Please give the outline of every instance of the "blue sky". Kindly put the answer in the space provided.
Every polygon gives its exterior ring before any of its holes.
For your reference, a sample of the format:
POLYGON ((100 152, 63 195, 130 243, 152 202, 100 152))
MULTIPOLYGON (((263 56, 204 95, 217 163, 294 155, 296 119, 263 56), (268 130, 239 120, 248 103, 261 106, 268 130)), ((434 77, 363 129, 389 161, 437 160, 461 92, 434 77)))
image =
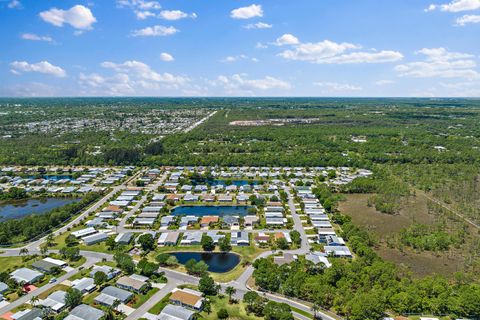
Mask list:
POLYGON ((274 0, 256 1, 234 0, 97 0, 77 1, 0 0, 0 96, 388 96, 459 96, 480 97, 480 0, 274 0))

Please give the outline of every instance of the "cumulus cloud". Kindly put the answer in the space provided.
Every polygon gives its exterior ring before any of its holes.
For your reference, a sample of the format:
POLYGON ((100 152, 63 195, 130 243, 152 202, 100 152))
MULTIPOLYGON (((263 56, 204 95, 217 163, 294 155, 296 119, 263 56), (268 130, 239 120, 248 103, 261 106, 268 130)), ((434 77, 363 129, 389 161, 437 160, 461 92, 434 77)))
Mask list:
POLYGON ((149 17, 154 17, 158 15, 153 11, 159 10, 162 8, 159 2, 157 1, 133 0, 117 0, 117 6, 120 8, 124 8, 126 7, 132 9, 138 20, 143 20, 149 17))
POLYGON ((291 84, 285 81, 276 78, 271 76, 265 76, 264 78, 256 79, 248 79, 246 74, 235 74, 230 76, 221 75, 217 77, 218 78, 210 83, 215 87, 221 87, 226 93, 230 95, 243 94, 255 95, 259 91, 261 92, 273 90, 287 90, 291 89, 291 84))
POLYGON ((197 17, 196 13, 188 14, 180 10, 164 10, 159 13, 158 17, 163 19, 172 21, 173 20, 177 20, 185 18, 195 18, 197 17))
POLYGON ((55 26, 61 27, 65 24, 69 24, 76 29, 83 30, 88 30, 92 29, 92 24, 96 22, 96 19, 92 13, 90 9, 82 5, 76 5, 71 8, 67 10, 65 10, 54 8, 46 11, 40 12, 40 16, 42 20, 55 26))
POLYGON ((257 22, 259 23, 249 24, 245 25, 244 28, 247 29, 268 29, 273 27, 273 25, 262 22, 257 22))
POLYGON ((279 46, 288 45, 295 45, 300 43, 299 39, 293 35, 291 34, 285 34, 278 38, 277 37, 275 44, 279 46))
POLYGON ((334 93, 343 92, 362 91, 362 87, 354 85, 344 83, 330 82, 314 82, 313 85, 324 89, 324 93, 336 92, 334 93))
POLYGON ((66 71, 60 67, 53 65, 47 61, 41 61, 37 63, 29 63, 25 61, 15 61, 10 64, 11 69, 10 71, 14 74, 19 75, 23 73, 29 72, 33 72, 50 75, 57 77, 66 77, 66 71))
POLYGON ((22 7, 22 5, 20 1, 18 0, 13 0, 8 3, 7 7, 11 9, 21 9, 22 7))
POLYGON ((174 61, 174 57, 171 54, 164 52, 160 54, 160 58, 162 61, 169 62, 174 61))
POLYGON ((165 36, 169 36, 177 33, 179 30, 172 26, 167 27, 159 25, 155 25, 155 26, 145 28, 132 31, 132 36, 137 37, 150 37, 165 36))
POLYGON ((276 40, 276 45, 291 45, 293 49, 287 49, 277 55, 288 60, 292 60, 305 61, 318 64, 341 64, 364 63, 381 63, 398 61, 404 58, 400 52, 388 50, 376 51, 360 51, 361 47, 357 45, 345 42, 339 43, 327 40, 315 43, 301 43, 294 35, 286 34, 276 40))
POLYGON ((261 5, 253 4, 251 5, 246 7, 242 7, 232 10, 230 16, 235 19, 248 19, 256 17, 263 17, 263 10, 261 5))
POLYGON ((455 24, 458 26, 464 26, 468 24, 473 24, 480 23, 480 15, 464 15, 464 16, 457 18, 455 24))
POLYGON ((456 12, 469 11, 473 10, 480 9, 480 0, 454 0, 450 2, 445 4, 432 4, 424 11, 429 11, 438 10, 448 12, 456 12))
POLYGON ((425 48, 416 52, 417 55, 421 55, 425 57, 424 61, 419 61, 398 65, 395 68, 399 75, 404 77, 425 78, 433 77, 450 78, 461 78, 474 79, 479 77, 479 73, 475 70, 476 66, 475 58, 473 55, 469 54, 454 52, 450 52, 443 48, 425 48))
POLYGON ((36 41, 42 41, 49 42, 53 42, 53 39, 49 36, 42 36, 32 33, 22 33, 20 37, 25 40, 36 41))
POLYGON ((172 90, 181 90, 186 86, 191 87, 189 84, 191 80, 185 76, 174 75, 166 72, 161 73, 154 70, 148 65, 140 61, 133 60, 129 60, 122 63, 117 63, 109 61, 105 61, 100 65, 105 69, 113 71, 112 75, 104 75, 96 73, 88 74, 79 74, 78 82, 84 95, 109 95, 113 96, 134 95, 151 95, 172 94, 172 90))
POLYGON ((378 86, 383 86, 392 84, 395 82, 392 80, 379 80, 374 83, 378 86))

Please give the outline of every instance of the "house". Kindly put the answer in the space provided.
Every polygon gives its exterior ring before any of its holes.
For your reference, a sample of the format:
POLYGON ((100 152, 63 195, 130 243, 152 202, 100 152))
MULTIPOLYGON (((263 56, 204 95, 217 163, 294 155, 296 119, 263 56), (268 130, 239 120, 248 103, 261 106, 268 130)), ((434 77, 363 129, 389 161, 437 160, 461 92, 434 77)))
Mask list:
POLYGON ((88 227, 95 227, 102 228, 108 226, 108 224, 107 223, 103 221, 103 218, 97 217, 93 219, 86 222, 85 225, 88 227))
POLYGON ((130 275, 132 276, 124 276, 118 279, 116 283, 117 287, 134 292, 139 293, 145 292, 148 289, 149 285, 147 282, 148 278, 140 276, 130 275))
POLYGON ((218 244, 219 240, 225 237, 225 235, 224 234, 220 234, 216 231, 210 231, 205 234, 210 237, 211 237, 214 243, 214 244, 218 244))
POLYGON ((161 228, 168 228, 170 225, 175 223, 175 217, 170 215, 168 216, 163 216, 160 220, 161 228))
POLYGON ((96 285, 94 283, 94 279, 85 277, 83 278, 74 280, 71 282, 72 286, 72 288, 79 290, 82 294, 90 293, 91 292, 95 289, 96 285))
POLYGON ((95 228, 91 227, 87 228, 72 232, 71 234, 77 238, 81 238, 97 233, 97 231, 95 228))
POLYGON ((283 256, 274 256, 274 263, 278 265, 290 264, 298 259, 298 256, 293 254, 288 253, 284 253, 283 256))
POLYGON ((116 236, 115 241, 117 243, 122 245, 126 245, 130 243, 132 239, 133 235, 133 233, 129 232, 125 233, 121 233, 116 236))
POLYGON ((172 293, 169 299, 170 303, 192 309, 197 311, 201 311, 203 306, 204 299, 201 292, 196 291, 191 289, 183 289, 175 288, 172 293))
POLYGON ((43 260, 39 260, 32 263, 31 267, 34 269, 38 270, 45 273, 52 273, 55 269, 59 269, 61 267, 56 264, 43 260))
POLYGON ((109 238, 109 235, 105 233, 101 232, 99 232, 99 233, 87 236, 82 238, 83 241, 85 245, 92 245, 100 242, 105 241, 109 238))
POLYGON ((115 277, 120 274, 120 270, 112 267, 106 266, 97 266, 95 265, 90 273, 90 277, 94 277, 96 272, 102 272, 106 274, 109 281, 115 277))
POLYGON ((167 304, 160 314, 157 317, 158 320, 191 320, 194 318, 195 312, 178 305, 167 304))
POLYGON ((266 225, 271 226, 284 226, 286 222, 286 219, 282 217, 283 218, 277 217, 266 217, 266 225))
POLYGON ((236 196, 237 203, 242 203, 246 204, 248 202, 249 198, 249 196, 245 194, 240 194, 236 196))
POLYGON ((203 195, 202 197, 205 202, 214 202, 215 200, 215 195, 211 195, 207 194, 208 195, 203 195))
POLYGON ((231 245, 234 246, 247 246, 250 244, 249 240, 249 236, 247 232, 241 231, 237 231, 239 232, 232 232, 231 235, 231 245))
POLYGON ((332 227, 332 223, 331 225, 330 221, 311 221, 312 224, 315 228, 320 229, 331 229, 332 227))
POLYGON ((310 261, 314 264, 316 265, 321 264, 325 265, 326 268, 330 268, 332 264, 329 261, 325 254, 320 252, 313 252, 305 255, 305 259, 308 261, 310 261))
POLYGON ((128 302, 134 295, 134 294, 126 290, 111 286, 108 286, 101 291, 100 295, 99 295, 93 300, 97 303, 101 305, 107 306, 112 306, 117 300, 124 304, 128 302))
POLYGON ((4 293, 9 290, 9 289, 8 285, 3 282, 0 282, 0 295, 4 293))
POLYGON ((235 216, 224 216, 223 219, 223 225, 230 228, 235 227, 239 227, 239 218, 235 216))
POLYGON ((180 225, 179 225, 181 230, 186 230, 189 224, 196 223, 198 219, 198 217, 194 216, 183 216, 180 221, 180 225))
POLYGON ((20 268, 11 273, 10 276, 18 283, 22 283, 31 284, 36 282, 43 278, 44 274, 40 272, 31 269, 25 268, 20 268))
POLYGON ((248 228, 246 227, 252 228, 258 223, 259 219, 257 216, 249 215, 244 217, 244 227, 248 228))
POLYGON ((280 238, 285 238, 288 244, 291 244, 292 242, 290 235, 288 232, 278 232, 274 234, 274 236, 275 240, 282 239, 280 238))
POLYGON ((201 227, 206 227, 210 226, 210 225, 218 222, 219 221, 219 217, 217 216, 203 216, 200 222, 201 227))
POLYGON ((217 197, 219 202, 231 202, 233 201, 233 197, 231 195, 227 195, 223 194, 217 197))
POLYGON ((39 305, 45 308, 48 308, 57 313, 61 312, 66 306, 65 300, 66 292, 64 291, 55 291, 49 295, 46 299, 39 301, 39 305))
POLYGON ((166 233, 162 233, 158 239, 158 245, 163 246, 173 246, 177 244, 179 236, 179 232, 164 232, 166 233))
POLYGON ((268 243, 270 239, 270 235, 263 232, 261 232, 255 237, 255 241, 258 243, 268 243))
POLYGON ((352 255, 348 247, 344 246, 324 246, 324 252, 328 255, 332 255, 335 257, 346 257, 350 258, 353 256, 352 255))
POLYGON ((84 304, 81 304, 76 307, 72 310, 71 310, 69 314, 64 320, 99 320, 104 316, 104 312, 100 310, 84 304))
POLYGON ((186 194, 183 199, 186 202, 195 202, 199 201, 199 196, 197 195, 190 194, 186 194))
POLYGON ((327 245, 330 246, 344 246, 345 244, 345 242, 343 238, 342 237, 338 237, 335 235, 329 235, 326 237, 327 245))
POLYGON ((35 308, 31 309, 27 309, 14 313, 16 314, 10 315, 11 319, 18 320, 42 320, 42 310, 38 308, 35 308))
POLYGON ((180 243, 182 245, 199 245, 201 244, 202 234, 204 233, 200 232, 188 232, 183 235, 183 238, 180 243))
POLYGON ((321 228, 323 229, 318 229, 318 234, 319 242, 324 243, 326 243, 326 238, 331 235, 336 235, 335 230, 331 228, 330 229, 326 228, 321 228))

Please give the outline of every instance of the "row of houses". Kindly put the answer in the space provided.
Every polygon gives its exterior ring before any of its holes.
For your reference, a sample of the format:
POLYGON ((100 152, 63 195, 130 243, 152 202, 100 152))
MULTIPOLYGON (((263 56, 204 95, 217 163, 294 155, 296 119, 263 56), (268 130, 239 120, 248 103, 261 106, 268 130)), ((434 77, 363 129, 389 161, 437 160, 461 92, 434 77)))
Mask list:
MULTIPOLYGON (((196 232, 190 232, 182 234, 179 232, 165 232, 160 234, 156 243, 160 246, 174 246, 178 244, 185 246, 194 245, 200 245, 203 235, 205 234, 213 239, 214 243, 217 244, 219 240, 227 236, 217 231, 209 231, 205 233, 200 231, 196 232)), ((250 245, 250 242, 248 233, 243 231, 237 231, 235 232, 231 232, 230 243, 233 246, 246 246, 250 245)))

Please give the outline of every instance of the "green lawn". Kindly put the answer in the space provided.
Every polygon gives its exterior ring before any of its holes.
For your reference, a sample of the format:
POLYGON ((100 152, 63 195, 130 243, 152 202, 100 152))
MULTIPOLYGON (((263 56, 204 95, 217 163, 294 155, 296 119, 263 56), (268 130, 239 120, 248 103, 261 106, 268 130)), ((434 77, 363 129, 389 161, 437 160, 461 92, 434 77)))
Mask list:
POLYGON ((158 315, 169 302, 169 299, 171 295, 171 293, 169 293, 150 309, 148 312, 155 315, 158 315))
POLYGON ((148 300, 157 292, 160 290, 157 288, 152 288, 145 294, 138 295, 136 294, 134 298, 134 303, 133 301, 132 306, 133 308, 137 308, 139 307, 148 300))
POLYGON ((26 265, 27 263, 22 259, 24 258, 16 256, 14 257, 0 257, 0 272, 11 272, 18 268, 19 268, 26 265))
POLYGON ((228 304, 228 297, 223 297, 220 296, 216 297, 209 297, 212 307, 212 313, 208 314, 202 311, 198 319, 207 320, 214 320, 218 319, 217 314, 218 310, 223 308, 227 310, 229 314, 229 319, 255 320, 264 319, 251 314, 247 314, 244 303, 240 301, 234 304, 228 304))

